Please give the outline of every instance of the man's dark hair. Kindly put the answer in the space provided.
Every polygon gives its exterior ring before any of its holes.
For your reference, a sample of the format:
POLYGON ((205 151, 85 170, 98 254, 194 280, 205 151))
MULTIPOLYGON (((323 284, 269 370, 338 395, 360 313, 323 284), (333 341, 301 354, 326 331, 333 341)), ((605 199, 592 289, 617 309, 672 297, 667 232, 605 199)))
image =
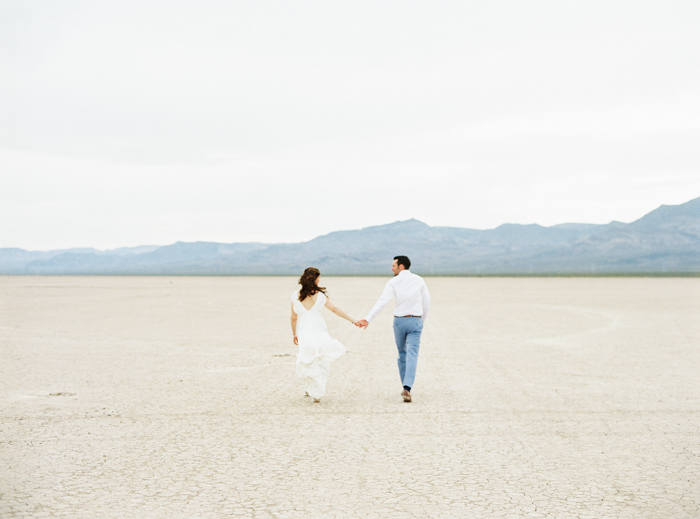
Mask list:
POLYGON ((402 256, 397 256, 392 259, 397 260, 397 265, 403 265, 407 270, 410 269, 411 264, 410 259, 406 256, 404 256, 400 255, 402 256))

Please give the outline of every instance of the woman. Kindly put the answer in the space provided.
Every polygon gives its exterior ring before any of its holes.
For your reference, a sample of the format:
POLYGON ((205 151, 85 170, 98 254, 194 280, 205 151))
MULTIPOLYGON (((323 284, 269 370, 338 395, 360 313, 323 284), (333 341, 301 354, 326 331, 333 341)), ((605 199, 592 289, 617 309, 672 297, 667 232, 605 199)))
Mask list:
POLYGON ((312 396, 316 403, 324 396, 331 362, 341 357, 346 351, 345 347, 337 340, 330 337, 328 333, 326 324, 320 310, 324 306, 337 315, 355 324, 354 320, 330 301, 326 294, 326 287, 319 287, 320 275, 320 270, 309 266, 304 272, 299 280, 301 288, 292 295, 291 322, 294 344, 299 346, 299 352, 297 356, 297 373, 304 379, 306 395, 312 396))

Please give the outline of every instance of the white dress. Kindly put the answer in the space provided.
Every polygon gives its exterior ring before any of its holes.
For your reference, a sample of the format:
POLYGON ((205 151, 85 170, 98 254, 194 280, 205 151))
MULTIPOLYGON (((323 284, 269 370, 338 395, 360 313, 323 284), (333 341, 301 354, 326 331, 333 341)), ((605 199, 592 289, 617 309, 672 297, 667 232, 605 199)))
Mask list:
POLYGON ((299 291, 292 295, 293 308, 298 317, 296 329, 299 349, 296 366, 298 375, 304 379, 306 392, 312 397, 318 399, 324 396, 331 362, 340 358, 346 350, 343 344, 329 336, 326 323, 322 316, 321 311, 327 300, 325 295, 319 291, 314 306, 308 311, 299 300, 299 291))

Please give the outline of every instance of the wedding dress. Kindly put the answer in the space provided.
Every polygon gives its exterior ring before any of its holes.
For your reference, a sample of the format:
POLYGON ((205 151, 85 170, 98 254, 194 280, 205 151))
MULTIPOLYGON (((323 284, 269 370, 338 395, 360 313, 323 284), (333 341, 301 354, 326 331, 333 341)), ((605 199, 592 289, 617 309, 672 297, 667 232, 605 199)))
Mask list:
POLYGON ((306 393, 315 399, 319 399, 324 396, 331 362, 340 358, 346 350, 343 344, 329 336, 326 324, 321 312, 327 300, 326 296, 321 292, 317 292, 317 298, 311 309, 307 310, 299 300, 299 293, 295 292, 292 297, 293 308, 298 317, 296 329, 299 349, 296 366, 298 375, 304 379, 306 393))

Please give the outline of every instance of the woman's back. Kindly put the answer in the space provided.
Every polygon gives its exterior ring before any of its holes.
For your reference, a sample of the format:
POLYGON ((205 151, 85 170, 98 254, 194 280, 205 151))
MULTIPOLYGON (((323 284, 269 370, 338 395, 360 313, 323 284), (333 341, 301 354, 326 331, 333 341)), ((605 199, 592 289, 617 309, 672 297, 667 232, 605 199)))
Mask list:
POLYGON ((314 332, 327 332, 327 327, 322 315, 321 311, 327 299, 325 295, 321 292, 315 293, 315 301, 312 302, 312 296, 307 297, 304 301, 299 301, 299 293, 295 292, 292 296, 292 300, 295 312, 298 316, 298 325, 297 334, 301 342, 304 338, 304 336, 314 332), (308 309, 304 303, 310 304, 308 309))

